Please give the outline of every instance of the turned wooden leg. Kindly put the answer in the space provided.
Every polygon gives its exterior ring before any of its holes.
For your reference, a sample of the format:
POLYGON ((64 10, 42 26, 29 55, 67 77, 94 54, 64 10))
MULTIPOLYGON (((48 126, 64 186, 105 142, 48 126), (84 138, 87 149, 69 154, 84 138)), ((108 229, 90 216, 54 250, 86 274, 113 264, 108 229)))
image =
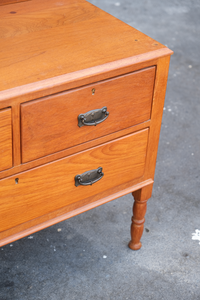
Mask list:
POLYGON ((129 242, 129 246, 132 250, 136 250, 140 249, 142 245, 140 241, 141 238, 143 233, 145 219, 145 215, 147 207, 147 200, 151 197, 153 184, 143 187, 143 188, 132 193, 133 196, 135 200, 134 202, 133 209, 133 214, 131 228, 131 241, 129 242))

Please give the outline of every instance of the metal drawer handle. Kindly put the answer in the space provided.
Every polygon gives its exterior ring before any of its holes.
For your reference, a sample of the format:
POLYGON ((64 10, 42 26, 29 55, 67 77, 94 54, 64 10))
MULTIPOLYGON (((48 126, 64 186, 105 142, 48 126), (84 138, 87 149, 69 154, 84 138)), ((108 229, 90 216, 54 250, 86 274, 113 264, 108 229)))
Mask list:
POLYGON ((104 173, 102 171, 102 167, 100 167, 97 169, 88 171, 80 175, 76 175, 75 178, 75 186, 77 186, 81 185, 86 186, 91 185, 100 180, 104 175, 104 173))
POLYGON ((79 127, 86 126, 97 126, 95 125, 99 124, 105 120, 106 120, 109 114, 108 110, 107 112, 107 107, 104 107, 101 109, 92 110, 84 114, 80 114, 78 117, 78 125, 79 127))

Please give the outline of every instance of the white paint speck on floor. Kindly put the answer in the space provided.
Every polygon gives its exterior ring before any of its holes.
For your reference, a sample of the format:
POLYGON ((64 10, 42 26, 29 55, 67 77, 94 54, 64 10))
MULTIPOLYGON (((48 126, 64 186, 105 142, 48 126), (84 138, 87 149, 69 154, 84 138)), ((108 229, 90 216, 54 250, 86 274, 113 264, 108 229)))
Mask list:
POLYGON ((200 245, 200 230, 196 229, 194 234, 193 232, 192 235, 192 239, 194 240, 198 240, 200 245))

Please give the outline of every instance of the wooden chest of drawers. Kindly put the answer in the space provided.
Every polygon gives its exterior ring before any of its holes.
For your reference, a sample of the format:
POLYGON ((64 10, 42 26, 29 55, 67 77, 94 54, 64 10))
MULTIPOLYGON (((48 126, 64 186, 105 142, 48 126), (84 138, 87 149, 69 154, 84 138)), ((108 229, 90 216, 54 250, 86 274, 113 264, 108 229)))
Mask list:
POLYGON ((130 248, 136 250, 140 248, 147 200, 151 197, 158 144, 171 50, 83 0, 64 0, 60 2, 53 0, 32 0, 24 2, 0 6, 0 123, 0 246, 8 243, 126 194, 132 192, 135 199, 133 210, 134 215, 132 220, 130 248))

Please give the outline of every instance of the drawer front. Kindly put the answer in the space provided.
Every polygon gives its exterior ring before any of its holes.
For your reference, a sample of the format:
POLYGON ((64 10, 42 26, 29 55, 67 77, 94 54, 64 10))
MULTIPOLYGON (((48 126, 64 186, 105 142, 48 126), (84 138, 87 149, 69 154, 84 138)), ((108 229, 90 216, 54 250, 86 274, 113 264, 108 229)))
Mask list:
POLYGON ((88 198, 97 194, 108 190, 121 184, 132 181, 142 176, 144 172, 148 138, 148 129, 146 129, 118 139, 68 157, 11 177, 0 181, 0 232, 13 227, 71 204, 88 198), (75 176, 97 168, 102 167, 104 175, 101 179, 92 185, 84 186, 75 186, 75 176))
POLYGON ((21 107, 21 129, 22 161, 24 163, 53 153, 94 139, 126 128, 140 123, 150 119, 151 107, 155 73, 155 66, 144 70, 119 77, 67 92, 22 104, 21 107), (96 126, 78 126, 78 116, 97 109, 101 109, 106 106, 109 114, 105 120, 96 126))
POLYGON ((11 109, 10 108, 6 109, 0 110, 0 171, 11 168, 12 166, 12 134, 11 115, 11 109))

